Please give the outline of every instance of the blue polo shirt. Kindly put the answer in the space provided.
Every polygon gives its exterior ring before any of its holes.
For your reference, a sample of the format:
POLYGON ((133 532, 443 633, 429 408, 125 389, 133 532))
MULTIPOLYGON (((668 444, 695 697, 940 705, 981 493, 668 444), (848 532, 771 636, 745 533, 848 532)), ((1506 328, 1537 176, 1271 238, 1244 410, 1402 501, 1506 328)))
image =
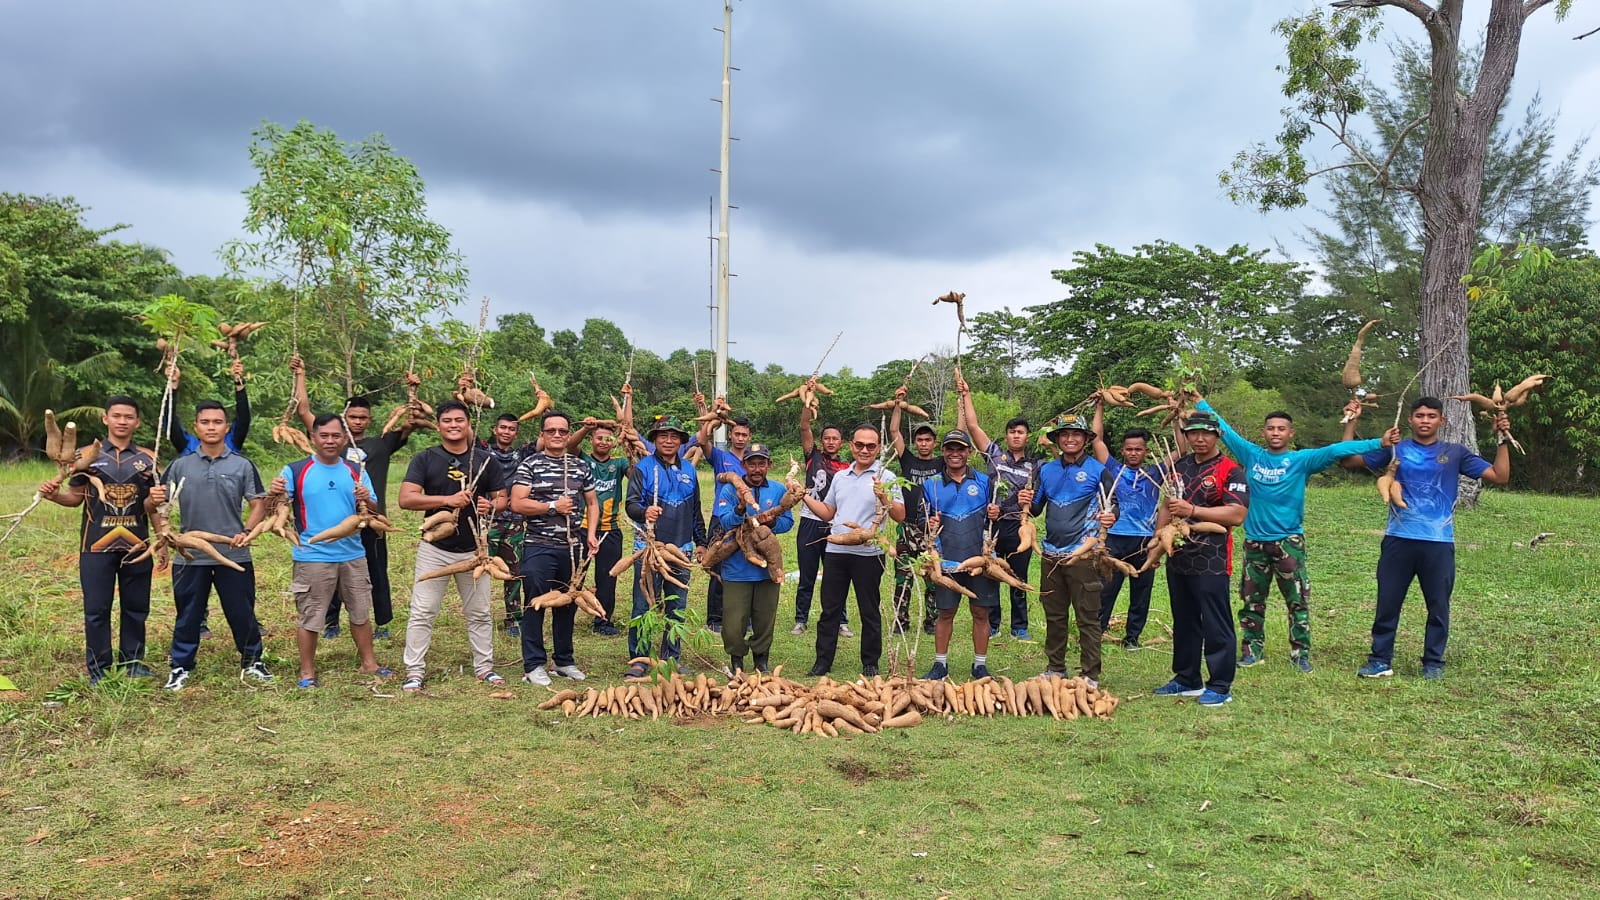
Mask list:
MULTIPOLYGON (((720 565, 720 576, 724 582, 757 582, 770 580, 766 568, 755 566, 738 550, 720 565)), ((739 527, 744 517, 738 513, 738 495, 734 485, 719 483, 713 513, 725 530, 731 531, 739 527)), ((746 510, 745 515, 753 516, 778 506, 787 492, 781 483, 769 481, 759 488, 751 488, 759 508, 746 510)), ((774 534, 782 534, 793 529, 794 519, 793 511, 785 511, 768 526, 774 534)))
POLYGON ((939 533, 935 542, 945 571, 952 571, 964 560, 982 553, 990 494, 990 478, 984 473, 968 468, 965 477, 959 481, 952 480, 948 472, 926 480, 922 486, 929 514, 939 516, 939 533))
POLYGON ((1056 556, 1068 555, 1097 524, 1095 520, 1100 511, 1099 488, 1103 481, 1110 485, 1106 467, 1086 452, 1080 463, 1072 464, 1061 458, 1041 463, 1038 469, 1038 484, 1030 511, 1032 515, 1045 511, 1045 533, 1040 545, 1044 554, 1056 556))
POLYGON ((1151 537, 1154 533, 1154 524, 1157 518, 1160 486, 1166 477, 1166 467, 1162 464, 1148 464, 1137 470, 1117 461, 1109 461, 1106 465, 1107 477, 1114 479, 1113 488, 1118 519, 1108 531, 1112 535, 1151 537))
MULTIPOLYGON (((1400 460, 1396 476, 1402 486, 1402 496, 1408 506, 1404 510, 1390 503, 1386 535, 1425 541, 1453 543, 1453 513, 1458 492, 1458 476, 1478 479, 1493 466, 1490 462, 1460 444, 1438 441, 1425 445, 1408 438, 1392 449, 1400 460)), ((1391 450, 1379 449, 1363 454, 1363 460, 1369 468, 1382 473, 1391 460, 1391 450)))

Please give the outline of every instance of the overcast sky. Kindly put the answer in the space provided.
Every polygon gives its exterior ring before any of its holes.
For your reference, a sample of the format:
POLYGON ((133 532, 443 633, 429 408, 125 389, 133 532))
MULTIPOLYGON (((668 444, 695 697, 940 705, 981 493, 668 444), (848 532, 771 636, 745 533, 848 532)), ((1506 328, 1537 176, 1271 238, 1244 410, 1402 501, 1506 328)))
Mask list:
MULTIPOLYGON (((548 329, 577 328, 591 315, 615 320, 636 343, 658 352, 709 345, 708 201, 716 189, 721 5, 715 0, 458 0, 450 3, 287 0, 263 3, 0 0, 0 190, 76 196, 96 225, 131 224, 124 236, 166 248, 186 272, 218 273, 217 246, 240 234, 250 131, 262 120, 308 119, 353 141, 379 130, 423 172, 432 215, 452 231, 472 273, 468 319, 486 294, 495 314, 527 311, 548 329)), ((928 301, 949 289, 966 291, 969 311, 1025 307, 1061 296, 1049 273, 1098 241, 1123 249, 1156 239, 1221 247, 1237 242, 1304 252, 1298 236, 1321 219, 1314 210, 1265 216, 1229 204, 1215 178, 1238 150, 1279 128, 1281 44, 1270 27, 1300 5, 1283 2, 939 2, 935 0, 740 0, 734 14, 733 272, 733 356, 807 372, 837 331, 845 333, 827 368, 872 366, 954 342, 954 315, 928 301)), ((1547 9, 1530 21, 1514 92, 1520 101, 1540 90, 1569 143, 1600 124, 1600 39, 1569 40, 1600 22, 1582 3, 1573 22, 1557 23, 1547 9)), ((1390 10, 1391 34, 1421 35, 1414 19, 1390 10)))

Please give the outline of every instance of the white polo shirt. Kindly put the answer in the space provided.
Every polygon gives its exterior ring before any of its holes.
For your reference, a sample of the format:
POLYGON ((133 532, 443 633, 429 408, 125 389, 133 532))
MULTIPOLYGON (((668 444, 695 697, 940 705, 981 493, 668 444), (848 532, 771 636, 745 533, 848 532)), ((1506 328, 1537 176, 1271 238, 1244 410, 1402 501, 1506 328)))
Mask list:
MULTIPOLYGON (((875 461, 872 466, 863 472, 857 470, 854 464, 835 473, 822 501, 835 509, 835 514, 831 522, 831 534, 849 532, 846 522, 854 522, 862 527, 870 527, 877 508, 873 487, 876 480, 888 489, 891 503, 903 502, 901 488, 895 475, 884 468, 880 461, 875 461)), ((882 556, 882 549, 875 542, 856 546, 828 544, 825 552, 865 556, 882 556)), ((890 519, 886 516, 885 527, 890 519)))

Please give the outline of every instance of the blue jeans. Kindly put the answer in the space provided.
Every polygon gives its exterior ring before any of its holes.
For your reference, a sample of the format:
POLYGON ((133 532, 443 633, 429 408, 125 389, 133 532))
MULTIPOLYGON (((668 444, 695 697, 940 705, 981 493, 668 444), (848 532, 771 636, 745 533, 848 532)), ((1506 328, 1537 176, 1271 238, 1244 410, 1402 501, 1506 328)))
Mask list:
MULTIPOLYGON (((648 576, 652 583, 652 592, 659 602, 664 602, 667 618, 680 623, 684 620, 685 599, 688 591, 666 581, 658 574, 653 572, 648 576)), ((651 607, 642 585, 642 563, 635 563, 633 570, 633 585, 632 618, 638 618, 651 607)), ((630 659, 650 655, 650 650, 641 646, 638 629, 630 625, 628 633, 630 659)), ((663 659, 677 659, 681 653, 677 642, 669 640, 667 635, 662 633, 659 657, 663 659)), ((670 571, 673 577, 685 584, 691 584, 688 568, 673 567, 670 571)))
POLYGON ((195 668, 201 625, 206 620, 210 593, 214 586, 244 668, 260 660, 262 653, 262 638, 255 612, 256 588, 252 563, 242 563, 244 571, 240 572, 221 565, 176 565, 172 567, 173 592, 178 611, 171 644, 172 667, 191 670, 195 668))
POLYGON ((1442 665, 1448 638, 1451 594, 1455 577, 1455 545, 1450 543, 1387 536, 1383 539, 1377 569, 1377 601, 1372 633, 1370 662, 1392 663, 1396 634, 1403 604, 1413 579, 1419 582, 1427 613, 1422 658, 1423 665, 1442 665))

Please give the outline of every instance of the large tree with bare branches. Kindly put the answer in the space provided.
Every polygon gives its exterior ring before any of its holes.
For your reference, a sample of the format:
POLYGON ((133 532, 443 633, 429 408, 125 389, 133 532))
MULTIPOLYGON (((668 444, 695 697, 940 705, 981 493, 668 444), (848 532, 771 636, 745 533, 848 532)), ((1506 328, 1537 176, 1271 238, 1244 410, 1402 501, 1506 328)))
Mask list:
MULTIPOLYGON (((1255 203, 1263 210, 1304 206, 1307 185, 1319 175, 1338 170, 1360 170, 1384 191, 1413 196, 1421 212, 1423 246, 1419 309, 1419 362, 1426 366, 1421 380, 1424 393, 1445 397, 1469 392, 1467 295, 1462 284, 1474 254, 1479 227, 1486 151, 1515 72, 1526 20, 1548 5, 1563 18, 1573 0, 1492 0, 1482 35, 1481 62, 1467 92, 1457 86, 1462 83, 1464 0, 1339 0, 1330 12, 1319 9, 1278 23, 1277 30, 1286 40, 1285 92, 1292 104, 1285 111, 1285 127, 1274 142, 1243 151, 1221 179, 1234 201, 1255 203), (1426 32, 1429 58, 1429 97, 1425 112, 1406 124, 1386 155, 1374 154, 1363 130, 1370 89, 1357 54, 1361 44, 1374 38, 1382 25, 1382 7, 1392 7, 1411 17, 1426 32), (1421 167, 1411 179, 1396 177, 1394 153, 1414 131, 1422 142, 1421 167), (1319 135, 1332 138, 1344 156, 1336 161, 1319 163, 1307 157, 1306 143, 1319 135)), ((1448 401, 1446 439, 1476 446, 1471 414, 1464 403, 1448 401)))

